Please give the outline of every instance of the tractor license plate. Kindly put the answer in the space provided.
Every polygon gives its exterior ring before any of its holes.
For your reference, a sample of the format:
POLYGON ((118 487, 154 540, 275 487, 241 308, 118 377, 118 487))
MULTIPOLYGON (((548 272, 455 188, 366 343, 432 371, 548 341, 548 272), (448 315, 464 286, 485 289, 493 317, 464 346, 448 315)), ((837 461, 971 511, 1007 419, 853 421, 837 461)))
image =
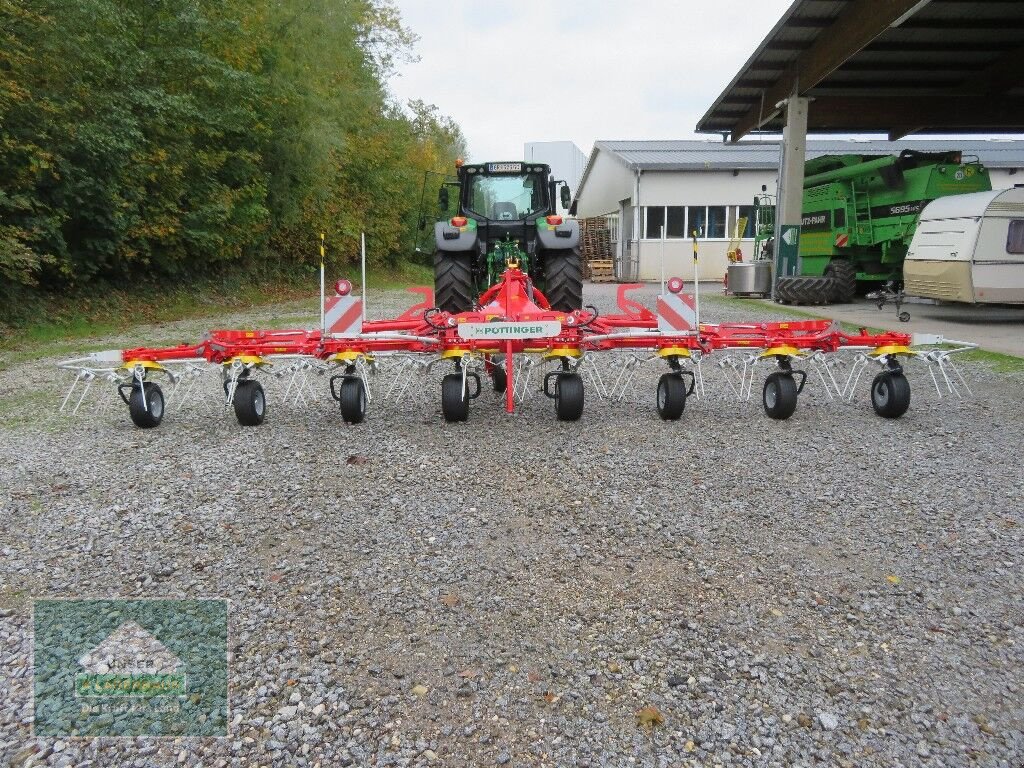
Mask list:
POLYGON ((487 169, 489 173, 521 173, 522 169, 522 163, 517 162, 513 163, 492 163, 488 164, 487 169))
POLYGON ((562 329, 561 323, 557 321, 533 321, 531 322, 511 322, 463 323, 458 326, 458 335, 464 339, 476 339, 501 340, 554 337, 558 335, 562 329))

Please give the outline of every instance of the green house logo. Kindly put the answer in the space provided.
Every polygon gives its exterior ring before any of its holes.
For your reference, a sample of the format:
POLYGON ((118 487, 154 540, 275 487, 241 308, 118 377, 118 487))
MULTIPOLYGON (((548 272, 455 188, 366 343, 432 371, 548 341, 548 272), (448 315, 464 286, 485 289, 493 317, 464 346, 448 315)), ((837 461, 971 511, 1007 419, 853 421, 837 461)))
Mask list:
POLYGON ((133 620, 123 624, 100 644, 81 657, 78 664, 85 670, 75 676, 75 695, 82 698, 119 697, 148 697, 182 695, 186 693, 186 677, 183 671, 183 662, 152 635, 133 620))

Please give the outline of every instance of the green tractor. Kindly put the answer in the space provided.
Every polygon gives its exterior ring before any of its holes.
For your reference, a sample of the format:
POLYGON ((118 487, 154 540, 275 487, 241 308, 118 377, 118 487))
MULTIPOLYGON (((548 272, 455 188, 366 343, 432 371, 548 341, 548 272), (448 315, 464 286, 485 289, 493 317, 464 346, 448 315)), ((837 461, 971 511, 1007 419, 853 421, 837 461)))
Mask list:
POLYGON ((441 186, 438 203, 445 218, 435 223, 435 303, 440 310, 456 313, 473 309, 478 296, 497 280, 506 267, 515 265, 530 276, 534 284, 548 299, 553 309, 567 311, 582 308, 582 270, 579 222, 557 215, 556 199, 560 199, 564 207, 569 207, 570 191, 565 182, 553 179, 549 165, 523 162, 495 162, 458 166, 458 181, 441 186), (456 213, 449 217, 449 186, 457 186, 459 197, 456 213))

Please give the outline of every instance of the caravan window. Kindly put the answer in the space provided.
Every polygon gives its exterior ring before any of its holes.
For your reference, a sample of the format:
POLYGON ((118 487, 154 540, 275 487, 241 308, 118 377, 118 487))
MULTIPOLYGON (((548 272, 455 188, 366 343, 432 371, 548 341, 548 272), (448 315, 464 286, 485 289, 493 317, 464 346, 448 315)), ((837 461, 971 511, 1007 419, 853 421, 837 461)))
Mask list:
POLYGON ((1024 219, 1014 219, 1009 222, 1006 249, 1007 253, 1012 254, 1024 254, 1024 219))

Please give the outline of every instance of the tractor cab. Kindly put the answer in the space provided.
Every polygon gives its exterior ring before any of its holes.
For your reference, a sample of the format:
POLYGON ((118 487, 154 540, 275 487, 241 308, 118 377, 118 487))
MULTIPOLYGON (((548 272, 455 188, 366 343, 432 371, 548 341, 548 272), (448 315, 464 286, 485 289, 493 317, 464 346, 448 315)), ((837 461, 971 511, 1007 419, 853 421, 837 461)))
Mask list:
MULTIPOLYGON (((546 294, 553 307, 569 311, 582 307, 582 268, 579 251, 579 223, 558 215, 556 199, 568 208, 571 193, 565 182, 554 180, 549 165, 516 161, 458 165, 458 204, 456 214, 435 224, 435 295, 440 309, 453 312, 470 310, 477 296, 494 283, 507 266, 514 263, 529 275, 534 284, 546 294)), ((445 215, 450 210, 449 186, 443 186, 439 193, 439 207, 445 215)))

